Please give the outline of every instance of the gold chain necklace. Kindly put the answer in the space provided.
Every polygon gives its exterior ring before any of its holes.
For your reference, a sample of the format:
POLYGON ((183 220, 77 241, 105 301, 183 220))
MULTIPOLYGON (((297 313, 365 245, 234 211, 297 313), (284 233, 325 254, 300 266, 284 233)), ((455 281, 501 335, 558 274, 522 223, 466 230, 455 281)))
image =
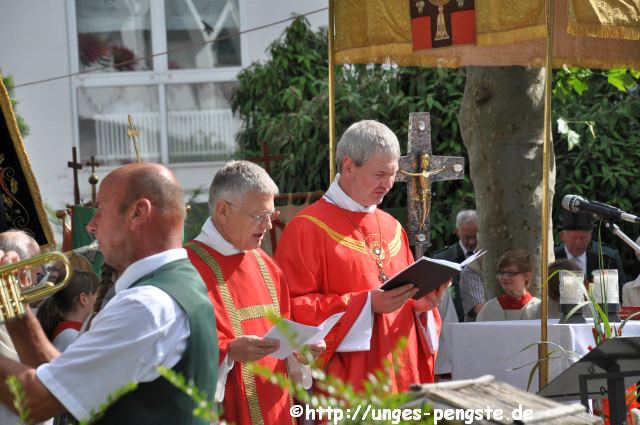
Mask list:
POLYGON ((378 236, 378 240, 368 244, 366 235, 359 226, 354 223, 344 209, 338 206, 337 203, 325 194, 324 196, 332 202, 340 210, 355 229, 362 235, 363 241, 367 249, 374 257, 379 271, 378 276, 379 281, 383 283, 388 279, 383 269, 384 250, 382 246, 382 241, 381 224, 378 215, 374 209, 373 213, 377 220, 379 231, 378 236))

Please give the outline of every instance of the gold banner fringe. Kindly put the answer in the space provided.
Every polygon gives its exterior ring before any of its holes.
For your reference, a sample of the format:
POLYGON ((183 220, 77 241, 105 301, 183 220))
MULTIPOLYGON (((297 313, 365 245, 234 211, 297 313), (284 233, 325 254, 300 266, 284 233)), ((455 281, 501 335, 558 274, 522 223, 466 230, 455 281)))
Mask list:
POLYGON ((438 57, 414 55, 410 44, 387 44, 383 45, 349 49, 336 52, 336 63, 342 64, 375 63, 383 64, 390 63, 402 66, 411 66, 453 68, 458 67, 460 63, 460 57, 438 57))
POLYGON ((545 25, 541 25, 535 26, 498 32, 492 32, 484 34, 477 33, 477 41, 478 46, 487 46, 509 44, 527 41, 536 38, 546 38, 547 34, 547 30, 545 25))
POLYGON ((629 27, 617 26, 605 26, 600 24, 588 23, 568 22, 567 31, 570 34, 580 36, 587 36, 604 38, 632 40, 640 40, 640 27, 636 26, 629 27))

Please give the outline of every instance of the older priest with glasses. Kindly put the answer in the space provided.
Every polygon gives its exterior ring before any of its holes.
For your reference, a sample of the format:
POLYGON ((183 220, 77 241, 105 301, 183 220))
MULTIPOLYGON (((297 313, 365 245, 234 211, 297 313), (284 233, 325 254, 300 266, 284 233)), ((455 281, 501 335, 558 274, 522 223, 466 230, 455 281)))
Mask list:
POLYGON ((344 315, 325 339, 328 347, 322 360, 327 372, 348 382, 357 390, 361 389, 369 374, 383 369, 386 362, 395 367, 384 372, 389 379, 390 391, 407 391, 411 384, 432 382, 441 321, 436 307, 446 288, 446 284, 416 301, 411 298, 419 291, 411 283, 386 292, 378 289, 383 282, 414 261, 405 231, 397 220, 377 208, 393 185, 398 168, 400 149, 398 139, 388 127, 376 121, 366 120, 351 125, 337 144, 337 165, 340 172, 322 198, 299 213, 286 227, 280 239, 275 258, 287 277, 290 291, 293 319, 306 324, 317 325, 333 314, 345 311, 344 315), (400 338, 406 338, 406 348, 398 350, 400 338))
MULTIPOLYGON (((219 344, 219 362, 216 401, 223 403, 223 418, 226 422, 241 424, 291 424, 289 392, 276 384, 246 368, 246 363, 255 362, 271 371, 286 374, 288 367, 291 373, 300 374, 300 366, 294 356, 282 361, 270 356, 279 348, 279 340, 263 338, 273 325, 266 316, 269 309, 285 319, 289 317, 289 296, 284 276, 280 269, 260 247, 265 232, 273 227, 271 223, 280 214, 274 207, 274 197, 278 192, 277 186, 263 169, 254 163, 243 161, 234 161, 227 164, 215 175, 209 191, 209 208, 211 217, 207 219, 199 235, 186 245, 189 257, 207 284, 209 296, 214 306, 219 344)), ((311 386, 310 377, 306 377, 307 388, 311 386)))

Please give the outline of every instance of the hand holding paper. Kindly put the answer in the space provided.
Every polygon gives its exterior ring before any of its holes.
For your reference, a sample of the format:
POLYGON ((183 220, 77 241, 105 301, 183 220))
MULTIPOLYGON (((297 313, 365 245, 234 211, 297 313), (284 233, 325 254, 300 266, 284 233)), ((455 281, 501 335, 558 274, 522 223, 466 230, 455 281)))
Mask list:
POLYGON ((277 326, 275 326, 263 337, 279 341, 281 347, 269 355, 279 359, 283 359, 297 351, 298 346, 318 344, 322 342, 331 329, 344 313, 338 313, 331 316, 318 326, 309 326, 285 319, 282 322, 286 328, 286 333, 293 336, 292 342, 283 331, 277 326))

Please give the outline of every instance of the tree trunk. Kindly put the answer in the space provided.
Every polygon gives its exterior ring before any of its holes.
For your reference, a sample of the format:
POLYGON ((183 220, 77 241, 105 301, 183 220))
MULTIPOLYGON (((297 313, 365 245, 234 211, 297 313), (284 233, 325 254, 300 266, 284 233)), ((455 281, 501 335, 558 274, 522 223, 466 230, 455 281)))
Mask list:
MULTIPOLYGON (((475 193, 476 206, 479 218, 479 245, 489 251, 483 258, 483 275, 487 300, 502 292, 495 276, 497 260, 508 249, 523 248, 531 253, 535 271, 530 290, 535 294, 539 292, 540 278, 539 274, 542 228, 543 161, 544 69, 532 68, 510 67, 467 67, 466 85, 459 117, 461 132, 469 157, 471 178, 475 193)), ((549 183, 551 190, 555 184, 555 162, 552 154, 549 183)), ((549 254, 553 256, 551 226, 549 231, 549 254)))

